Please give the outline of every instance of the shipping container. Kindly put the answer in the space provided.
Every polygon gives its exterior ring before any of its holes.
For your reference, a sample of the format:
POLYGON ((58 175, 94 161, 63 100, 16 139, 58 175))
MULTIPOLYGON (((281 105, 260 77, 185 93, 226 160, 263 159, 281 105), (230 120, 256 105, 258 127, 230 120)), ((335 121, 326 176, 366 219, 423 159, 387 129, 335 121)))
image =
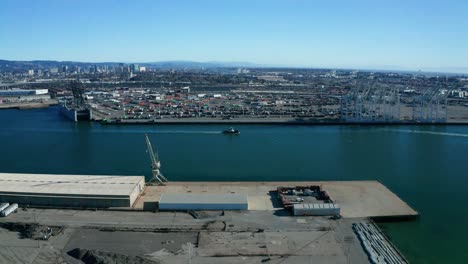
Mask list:
POLYGON ((296 216, 331 216, 340 215, 340 206, 337 204, 330 204, 326 203, 328 204, 294 204, 293 207, 293 214, 296 216))
POLYGON ((16 203, 12 204, 2 211, 0 212, 0 216, 5 217, 16 211, 18 209, 18 205, 19 204, 16 203))
POLYGON ((7 208, 9 205, 9 203, 1 203, 0 206, 0 212, 7 208))

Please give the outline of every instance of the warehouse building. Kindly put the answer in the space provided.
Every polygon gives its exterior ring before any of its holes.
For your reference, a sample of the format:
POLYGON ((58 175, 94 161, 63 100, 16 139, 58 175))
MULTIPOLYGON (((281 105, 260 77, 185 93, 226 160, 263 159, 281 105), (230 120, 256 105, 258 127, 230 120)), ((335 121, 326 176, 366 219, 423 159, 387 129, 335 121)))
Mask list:
POLYGON ((23 102, 39 100, 50 100, 50 95, 48 91, 48 89, 26 90, 22 89, 11 89, 9 90, 0 90, 0 102, 23 102))
POLYGON ((159 202, 159 210, 177 210, 181 211, 194 210, 248 210, 248 200, 247 195, 239 194, 191 194, 177 193, 169 194, 171 193, 166 193, 161 195, 159 202))
POLYGON ((132 207, 145 188, 145 180, 143 176, 95 176, 73 175, 28 174, 22 174, 0 173, 0 203, 6 202, 13 203, 17 203, 23 206, 40 206, 90 208, 132 207))

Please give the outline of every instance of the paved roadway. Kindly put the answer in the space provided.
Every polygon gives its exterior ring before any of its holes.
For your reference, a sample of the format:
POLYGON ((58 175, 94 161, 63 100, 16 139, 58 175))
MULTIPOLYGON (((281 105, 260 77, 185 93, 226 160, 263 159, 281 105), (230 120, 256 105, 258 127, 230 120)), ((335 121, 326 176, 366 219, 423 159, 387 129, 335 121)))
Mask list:
POLYGON ((0 263, 63 263, 74 260, 65 253, 74 248, 84 248, 108 252, 108 254, 123 254, 123 257, 135 255, 164 263, 188 263, 189 259, 191 263, 259 263, 263 261, 270 263, 369 263, 367 258, 351 228, 351 223, 365 219, 344 219, 337 221, 330 220, 324 217, 292 217, 282 211, 264 211, 218 212, 199 212, 200 219, 195 219, 187 213, 161 212, 156 213, 144 212, 59 210, 51 209, 29 209, 25 211, 21 210, 5 218, 0 218, 0 226, 6 222, 27 223, 37 223, 45 225, 63 225, 68 226, 64 233, 45 241, 36 241, 28 239, 19 239, 17 233, 0 228, 0 263))

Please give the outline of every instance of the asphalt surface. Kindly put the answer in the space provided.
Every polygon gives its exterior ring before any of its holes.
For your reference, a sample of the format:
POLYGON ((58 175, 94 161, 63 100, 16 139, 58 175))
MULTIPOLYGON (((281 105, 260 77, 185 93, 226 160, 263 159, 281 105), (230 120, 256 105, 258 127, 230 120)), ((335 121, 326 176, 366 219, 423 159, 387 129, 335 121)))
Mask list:
POLYGON ((0 218, 0 223, 14 222, 19 223, 38 223, 43 225, 66 226, 65 231, 45 241, 21 239, 19 233, 0 228, 0 263, 80 263, 66 253, 76 248, 104 252, 117 262, 124 256, 139 256, 151 261, 158 261, 162 263, 343 263, 370 263, 351 227, 352 222, 368 221, 362 218, 331 220, 325 217, 294 217, 282 211, 199 212, 197 219, 186 213, 163 212, 155 213, 145 212, 91 211, 42 209, 29 209, 25 211, 21 210, 5 218, 0 218))

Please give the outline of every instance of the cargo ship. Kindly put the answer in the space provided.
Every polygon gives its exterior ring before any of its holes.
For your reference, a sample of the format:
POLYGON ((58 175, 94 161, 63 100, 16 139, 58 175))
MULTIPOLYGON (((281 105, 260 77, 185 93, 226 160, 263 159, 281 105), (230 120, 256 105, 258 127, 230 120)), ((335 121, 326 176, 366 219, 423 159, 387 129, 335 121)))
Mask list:
POLYGON ((92 120, 92 111, 89 109, 85 108, 81 108, 71 107, 64 104, 65 105, 61 105, 60 112, 66 117, 71 120, 75 122, 80 121, 87 121, 92 120))
POLYGON ((80 121, 88 121, 92 120, 92 112, 85 103, 83 95, 83 88, 81 87, 81 83, 78 79, 71 82, 70 86, 73 96, 73 100, 66 100, 62 103, 60 111, 65 116, 69 119, 75 122, 80 121))

